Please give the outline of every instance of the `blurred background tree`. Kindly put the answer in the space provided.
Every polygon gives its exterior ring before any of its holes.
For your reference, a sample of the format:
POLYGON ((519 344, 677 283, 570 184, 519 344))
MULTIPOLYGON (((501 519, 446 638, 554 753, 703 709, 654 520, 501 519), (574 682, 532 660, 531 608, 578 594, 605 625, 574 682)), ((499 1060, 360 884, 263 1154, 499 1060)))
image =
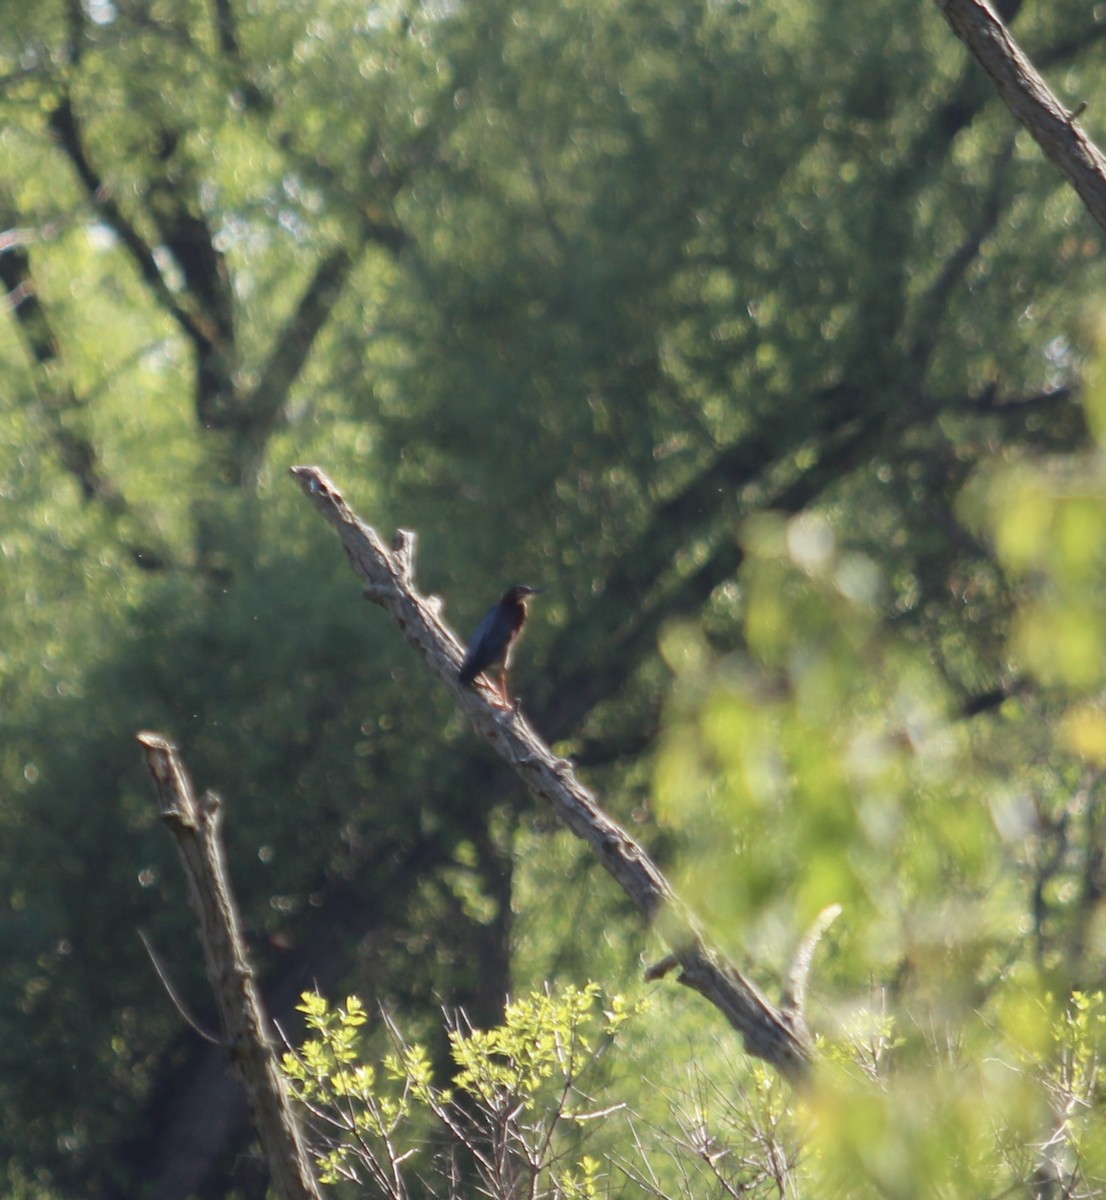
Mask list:
MULTIPOLYGON (((136 937, 145 928, 198 1013, 207 1003, 170 846, 158 828, 132 734, 151 726, 177 737, 199 782, 227 795, 230 851, 272 1010, 283 1019, 305 987, 350 988, 436 1033, 439 1002, 494 1021, 510 988, 590 974, 612 987, 638 971, 639 932, 621 901, 480 747, 358 590, 283 472, 292 461, 319 461, 375 522, 419 529, 421 580, 465 633, 508 582, 548 586, 519 663, 517 686, 541 730, 583 765, 617 814, 684 874, 705 914, 771 963, 824 900, 848 904, 824 981, 847 1007, 870 980, 979 1007, 1011 976, 1062 995, 1102 973, 1101 761, 1098 498, 1081 390, 1101 272, 1098 232, 931 10, 837 11, 802 0, 775 5, 481 0, 447 7, 180 0, 7 0, 0 49, 0 274, 10 302, 1 330, 0 574, 0 1149, 16 1178, 60 1196, 254 1195, 244 1110, 222 1055, 181 1031, 136 937), (653 820, 653 755, 662 725, 670 731, 656 766, 663 822, 653 820)), ((1026 10, 1006 4, 1022 44, 1071 97, 1093 97, 1106 22, 1081 3, 1026 10)), ((698 1010, 670 996, 682 1027, 698 1010)))

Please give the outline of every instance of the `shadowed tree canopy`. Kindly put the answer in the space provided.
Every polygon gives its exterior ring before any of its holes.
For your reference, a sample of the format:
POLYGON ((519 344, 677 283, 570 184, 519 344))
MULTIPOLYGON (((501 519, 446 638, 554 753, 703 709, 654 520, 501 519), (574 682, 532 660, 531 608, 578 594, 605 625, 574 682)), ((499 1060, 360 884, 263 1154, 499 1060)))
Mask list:
MULTIPOLYGON (((185 998, 206 1015, 202 973, 132 738, 138 728, 162 728, 179 742, 199 783, 226 796, 228 849, 271 1009, 285 1018, 303 987, 348 988, 431 1023, 441 1001, 494 1020, 510 987, 587 962, 632 974, 638 940, 618 934, 635 917, 565 850, 371 608, 285 477, 291 462, 320 462, 375 524, 419 530, 421 587, 442 596, 451 625, 466 632, 512 581, 545 587, 511 677, 540 733, 601 779, 615 809, 662 858, 680 838, 654 824, 646 778, 676 660, 657 651, 675 621, 695 625, 711 655, 745 648, 751 516, 818 512, 846 548, 879 565, 879 615, 935 666, 955 706, 990 720, 1022 675, 1004 646, 1020 587, 955 499, 982 467, 1083 448, 1087 310, 1100 284, 1100 233, 953 38, 936 8, 632 1, 494 0, 419 6, 179 0, 7 4, 0 54, 0 276, 9 301, 0 328, 0 723, 0 1156, 59 1195, 213 1197, 250 1189, 244 1110, 219 1055, 182 1032, 136 937, 146 929, 185 998)), ((1101 75, 1106 20, 1074 1, 1015 16, 1014 29, 1039 68, 1079 95, 1101 75)))

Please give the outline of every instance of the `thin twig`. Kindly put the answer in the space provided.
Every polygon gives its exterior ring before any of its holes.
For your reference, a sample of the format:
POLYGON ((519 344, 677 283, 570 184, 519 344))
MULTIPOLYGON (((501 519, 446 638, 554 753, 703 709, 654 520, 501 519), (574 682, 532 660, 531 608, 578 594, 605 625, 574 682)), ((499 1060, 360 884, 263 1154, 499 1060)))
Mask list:
POLYGON ((226 1045, 225 1041, 205 1031, 189 1013, 174 988, 155 951, 150 940, 143 930, 139 929, 137 931, 153 967, 169 999, 184 1022, 202 1039, 212 1045, 222 1047, 226 1045))

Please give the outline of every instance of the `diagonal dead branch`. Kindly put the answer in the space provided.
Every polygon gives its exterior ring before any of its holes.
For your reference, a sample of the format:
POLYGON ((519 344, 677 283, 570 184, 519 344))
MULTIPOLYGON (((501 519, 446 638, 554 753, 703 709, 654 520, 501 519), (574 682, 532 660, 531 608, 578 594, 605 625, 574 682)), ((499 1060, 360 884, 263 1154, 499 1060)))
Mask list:
POLYGON ((1013 38, 994 9, 984 0, 936 0, 937 5, 956 34, 966 45, 988 75, 1010 112, 1030 133, 1046 155, 1061 172, 1078 194, 1095 220, 1106 229, 1106 157, 1077 122, 1083 107, 1070 112, 1059 100, 1013 38))
POLYGON ((679 981, 700 993, 720 1011, 742 1036, 746 1052, 766 1061, 795 1083, 808 1078, 813 1058, 810 1037, 800 1010, 778 1010, 705 936, 644 849, 600 809, 593 795, 578 781, 570 761, 556 757, 519 712, 496 707, 483 683, 478 690, 463 688, 456 679, 464 648, 440 618, 438 602, 419 593, 411 578, 407 554, 388 550, 376 532, 358 518, 332 483, 319 468, 300 466, 290 470, 323 517, 334 527, 353 568, 366 585, 366 597, 386 609, 412 646, 470 717, 477 732, 506 760, 530 790, 547 802, 565 825, 592 848, 599 860, 670 947, 668 970, 680 969, 679 981))

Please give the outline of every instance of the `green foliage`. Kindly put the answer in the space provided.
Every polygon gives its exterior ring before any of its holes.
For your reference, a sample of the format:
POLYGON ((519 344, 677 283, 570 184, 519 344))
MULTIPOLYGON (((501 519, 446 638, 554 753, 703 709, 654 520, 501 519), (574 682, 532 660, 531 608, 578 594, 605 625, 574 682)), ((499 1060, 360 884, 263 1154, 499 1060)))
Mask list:
POLYGON ((317 1116, 332 1110, 332 1121, 340 1126, 347 1120, 354 1140, 347 1144, 340 1143, 319 1156, 322 1181, 332 1183, 347 1176, 357 1177, 351 1163, 361 1157, 360 1145, 367 1145, 366 1140, 390 1151, 400 1127, 409 1122, 414 1104, 425 1105, 430 1098, 430 1067, 422 1047, 412 1046, 385 1058, 378 1085, 378 1071, 373 1065, 361 1061, 360 1032, 367 1018, 359 999, 350 996, 344 1007, 331 1009, 320 995, 305 992, 300 1010, 305 1013, 307 1029, 317 1035, 306 1041, 297 1053, 284 1055, 284 1068, 299 1100, 317 1116))
POLYGON ((1014 666, 1071 701, 1066 723, 1066 738, 1075 750, 1101 762, 1106 749, 1106 733, 1095 700, 1106 662, 1106 627, 1099 602, 1106 579, 1106 482, 1101 461, 1106 411, 1106 380, 1100 359, 1088 377, 1085 405, 1087 423, 1098 446, 1082 455, 1039 460, 1013 457, 979 473, 961 499, 965 517, 992 539, 998 559, 1018 590, 1018 605, 1011 631, 1011 656, 1014 666))
POLYGON ((333 1131, 317 1155, 323 1182, 370 1179, 388 1196, 407 1196, 419 1178, 438 1178, 457 1187, 455 1172, 460 1158, 490 1195, 513 1195, 520 1186, 528 1195, 599 1196, 600 1160, 580 1151, 582 1128, 610 1112, 596 1112, 591 1090, 600 1062, 623 1028, 642 1008, 615 994, 604 1010, 598 985, 530 995, 507 1004, 503 1024, 487 1030, 459 1026, 448 1033, 453 1073, 448 1087, 436 1086, 427 1052, 421 1045, 404 1043, 393 1025, 387 1024, 394 1048, 372 1064, 364 1037, 365 1009, 355 996, 334 1008, 319 994, 305 993, 301 1007, 311 1036, 297 1052, 284 1055, 283 1068, 295 1095, 316 1122, 333 1131), (427 1133, 436 1124, 445 1133, 446 1149, 435 1149, 427 1133))
MULTIPOLYGON (((743 528, 742 615, 747 650, 718 659, 694 626, 673 626, 661 647, 678 680, 656 773, 659 812, 678 836, 683 888, 731 941, 774 959, 782 975, 796 935, 830 902, 845 906, 818 974, 838 998, 820 1017, 831 1034, 811 1102, 808 1150, 821 1194, 995 1196, 1037 1181, 1083 1195, 1097 1195, 1106 1184, 1097 1150, 1104 1136, 1099 1077, 1103 1040, 1103 995, 1084 991, 1079 981, 1100 978, 1106 951, 1097 896, 1101 732, 1103 516, 1100 452, 1005 462, 975 474, 957 505, 993 550, 1012 610, 1003 664, 1033 700, 1013 696, 989 719, 957 711, 941 661, 914 632, 886 620, 885 584, 876 561, 840 541, 828 518, 761 516, 743 528), (873 978, 886 982, 875 1005, 843 999, 873 978)), ((1101 384, 1088 392, 1088 424, 1096 429, 1101 384)))
POLYGON ((11 1200, 58 1200, 59 1194, 43 1184, 26 1178, 16 1166, 9 1166, 3 1176, 4 1195, 11 1200))
POLYGON ((1066 1005, 1022 993, 1021 1009, 997 1022, 983 1059, 970 1039, 937 1043, 938 1029, 902 1031, 886 1008, 858 1012, 822 1050, 822 1061, 812 1090, 795 1095, 762 1065, 714 1078, 701 1066, 688 1070, 685 1088, 671 1078, 644 1092, 633 1083, 634 1051, 621 1035, 649 1020, 649 1012, 615 997, 608 1012, 599 1012, 596 986, 532 995, 509 1004, 504 1024, 488 1030, 452 1030, 453 1086, 438 1088, 422 1047, 404 1043, 392 1024, 386 1030, 395 1048, 372 1062, 365 1038, 365 1012, 355 997, 335 1008, 315 993, 303 996, 311 1039, 284 1060, 285 1072, 306 1114, 326 1139, 316 1155, 326 1183, 371 1179, 386 1196, 414 1195, 416 1179, 433 1195, 464 1195, 473 1186, 458 1163, 470 1165, 484 1194, 579 1197, 647 1194, 687 1198, 736 1192, 753 1196, 992 1196, 1045 1181, 1089 1197, 1105 1187, 1100 1073, 1106 1042, 1106 1000, 1101 993, 1074 993, 1066 1005), (931 1039, 924 1059, 911 1049, 920 1037, 931 1039), (590 1153, 578 1135, 586 1127, 590 1153), (607 1068, 595 1073, 600 1052, 607 1068))
POLYGON ((982 970, 990 942, 1007 937, 1001 858, 987 804, 987 777, 963 765, 972 759, 971 740, 947 720, 947 687, 919 650, 881 620, 879 569, 869 558, 839 547, 828 522, 807 516, 789 522, 765 517, 745 528, 744 617, 748 650, 715 664, 693 630, 672 628, 661 647, 679 679, 657 767, 656 792, 659 813, 684 838, 682 886, 720 931, 739 928, 748 942, 780 961, 792 937, 830 903, 843 903, 849 915, 845 951, 860 976, 921 955, 932 968, 950 950, 974 957, 982 970))
MULTIPOLYGON (((638 970, 637 918, 566 836, 549 830, 376 613, 364 605, 339 553, 285 477, 290 462, 319 461, 374 523, 419 530, 419 578, 461 632, 516 578, 551 587, 515 667, 527 710, 675 873, 720 937, 782 967, 797 931, 831 898, 848 906, 831 942, 825 987, 851 997, 870 972, 958 1008, 1003 975, 1045 974, 1057 995, 1096 978, 1104 943, 1094 875, 1100 761, 1099 479, 1094 463, 1056 470, 1103 420, 1074 403, 1090 340, 1079 322, 1103 284, 1099 235, 954 42, 934 6, 702 3, 684 0, 482 0, 443 6, 172 0, 7 3, 0 47, 0 261, 10 297, 0 339, 0 1158, 47 1189, 137 1193, 176 1134, 171 1109, 197 1064, 133 934, 147 929, 194 1008, 208 1003, 174 865, 132 739, 150 725, 177 737, 199 784, 222 792, 237 890, 264 980, 289 997, 323 965, 342 991, 377 992, 443 1059, 439 996, 493 1028, 505 993, 571 977, 618 982, 638 970), (656 826, 649 766, 672 667, 678 681, 657 775, 663 827, 656 826), (970 727, 954 719, 965 699, 1018 682, 1018 695, 970 727)), ((1018 16, 1032 48, 1074 97, 1092 91, 1102 71, 1102 14, 1072 0, 1018 16)), ((206 1190, 235 1188, 218 1160, 206 1190)))
POLYGON ((809 1140, 814 1177, 851 1195, 914 1195, 939 1193, 951 1196, 984 1197, 1028 1187, 1062 1187, 1074 1194, 1097 1195, 1106 1184, 1100 1147, 1106 1128, 1102 1117, 1099 1074, 1104 1047, 1103 994, 1074 992, 1065 1006, 1050 997, 1007 996, 1019 1009, 1017 1020, 993 1027, 985 1043, 975 1034, 950 1038, 931 1028, 930 1054, 923 1060, 903 1055, 912 1038, 897 1036, 895 1019, 883 1011, 855 1024, 843 1040, 826 1047, 826 1062, 808 1112, 809 1140))

